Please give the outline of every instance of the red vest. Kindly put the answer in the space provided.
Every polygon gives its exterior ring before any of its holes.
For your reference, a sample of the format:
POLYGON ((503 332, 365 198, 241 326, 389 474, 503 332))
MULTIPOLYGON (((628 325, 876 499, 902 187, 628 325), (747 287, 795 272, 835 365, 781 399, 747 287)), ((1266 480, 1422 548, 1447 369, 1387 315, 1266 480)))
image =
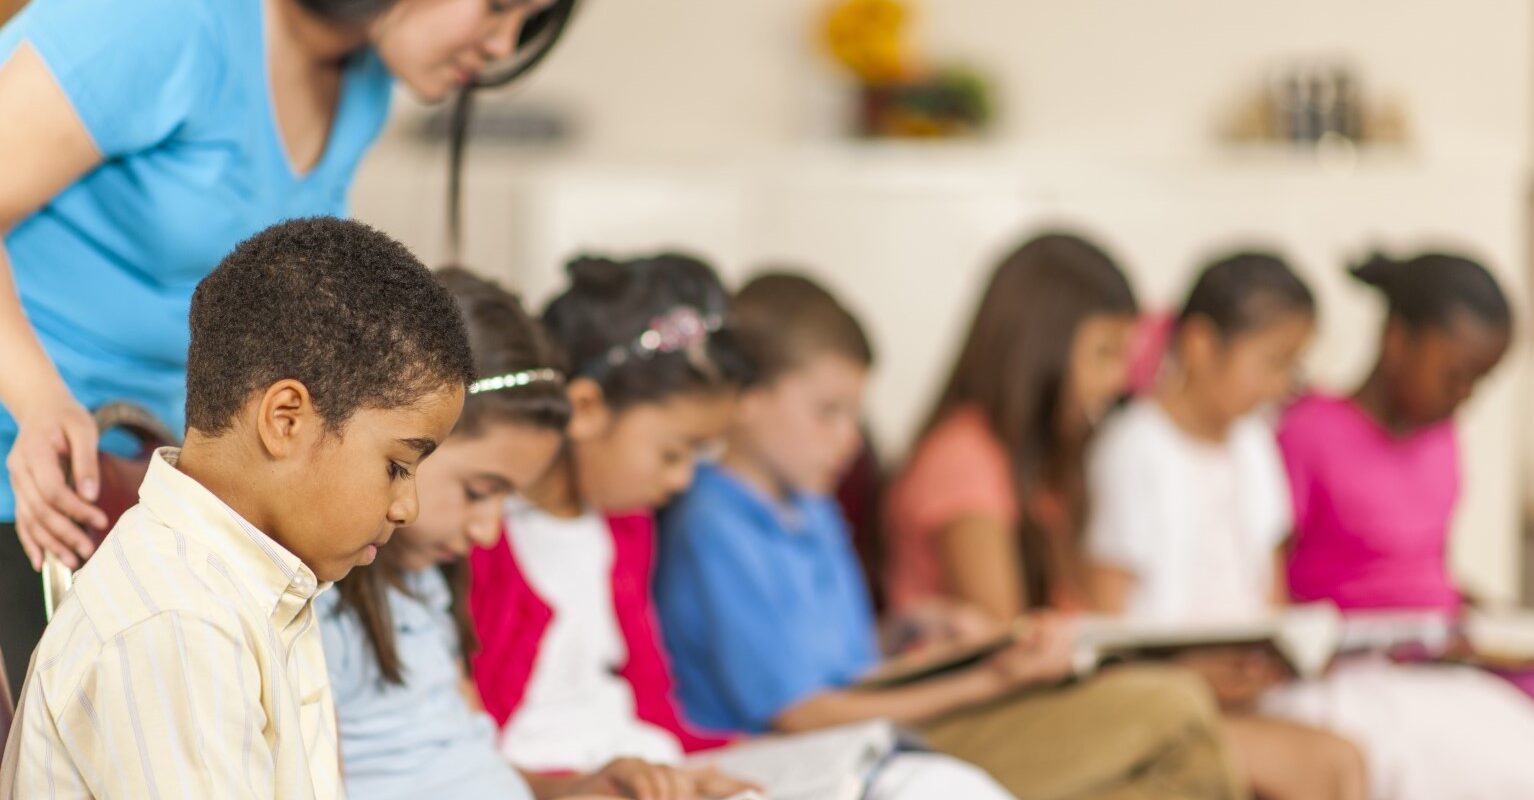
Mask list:
MULTIPOLYGON (((523 574, 510 545, 510 537, 504 535, 492 549, 477 549, 470 555, 471 573, 469 606, 479 640, 479 649, 471 659, 472 672, 486 711, 503 727, 522 703, 536 660, 538 650, 553 616, 553 611, 535 592, 523 574)), ((638 719, 673 733, 687 753, 728 744, 730 737, 699 733, 683 722, 672 693, 674 683, 668 662, 659 645, 660 634, 653 610, 649 589, 655 550, 655 528, 652 514, 640 513, 607 518, 614 545, 612 589, 617 621, 629 656, 619 675, 632 687, 638 719)))

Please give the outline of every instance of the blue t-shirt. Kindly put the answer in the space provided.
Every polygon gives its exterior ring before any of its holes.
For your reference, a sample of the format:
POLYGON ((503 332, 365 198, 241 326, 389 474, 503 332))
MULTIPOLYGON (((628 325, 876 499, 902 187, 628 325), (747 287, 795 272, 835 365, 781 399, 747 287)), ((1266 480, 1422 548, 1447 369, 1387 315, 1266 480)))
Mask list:
MULTIPOLYGON (((374 52, 365 49, 349 59, 330 137, 321 161, 306 175, 295 174, 281 144, 270 97, 261 1, 249 0, 34 0, 0 32, 0 64, 26 43, 39 52, 103 156, 103 162, 20 223, 4 238, 21 302, 42 343, 75 396, 89 409, 114 399, 134 400, 179 432, 183 427, 189 302, 194 288, 239 241, 285 218, 346 213, 345 195, 359 160, 386 122, 392 79, 374 52)), ((15 420, 0 408, 0 520, 14 520, 14 500, 3 460, 15 439, 15 420)))
POLYGON ((499 800, 530 800, 531 794, 521 776, 495 751, 495 724, 488 715, 472 710, 460 692, 459 641, 450 608, 450 590, 440 571, 434 568, 405 575, 405 590, 388 589, 388 602, 405 684, 399 686, 384 683, 360 619, 349 609, 340 609, 337 589, 327 591, 315 600, 339 725, 342 761, 349 796, 359 798, 495 798, 499 800))
POLYGON ((672 657, 679 697, 690 719, 708 728, 757 732, 766 731, 781 712, 816 694, 848 685, 878 661, 874 620, 867 591, 841 511, 830 498, 799 494, 784 504, 770 499, 719 467, 701 465, 692 486, 663 517, 654 590, 664 638, 672 657))

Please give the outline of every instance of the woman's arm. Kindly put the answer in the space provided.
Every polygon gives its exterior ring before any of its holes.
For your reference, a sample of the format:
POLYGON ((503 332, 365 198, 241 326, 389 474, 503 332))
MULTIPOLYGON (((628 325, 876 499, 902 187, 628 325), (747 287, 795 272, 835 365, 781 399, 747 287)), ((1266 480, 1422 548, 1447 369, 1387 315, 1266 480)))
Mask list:
MULTIPOLYGON (((18 534, 34 567, 40 566, 44 551, 52 552, 73 568, 92 546, 76 523, 105 527, 105 514, 91 505, 96 495, 96 428, 88 412, 74 400, 23 313, 7 254, 0 239, 0 365, 0 401, 16 418, 20 434, 6 460, 16 497, 18 534), (60 463, 67 457, 80 492, 71 491, 60 463)), ((95 167, 102 159, 86 128, 39 54, 25 43, 0 68, 0 119, 27 121, 0 127, 0 208, 0 236, 95 167)))

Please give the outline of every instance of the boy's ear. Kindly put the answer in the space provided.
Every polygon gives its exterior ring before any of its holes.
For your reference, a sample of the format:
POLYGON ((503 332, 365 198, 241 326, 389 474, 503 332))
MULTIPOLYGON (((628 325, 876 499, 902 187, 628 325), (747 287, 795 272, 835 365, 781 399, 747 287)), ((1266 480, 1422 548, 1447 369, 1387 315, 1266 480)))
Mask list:
POLYGON ((596 438, 606 432, 612 421, 612 411, 599 384, 588 378, 581 377, 570 381, 566 389, 571 406, 571 414, 567 429, 569 435, 573 440, 584 441, 596 438))
POLYGON ((737 425, 749 425, 760 415, 760 410, 764 404, 770 401, 766 387, 760 384, 756 384, 737 390, 732 420, 737 425))
POLYGON ((313 439, 322 432, 324 423, 313 403, 308 389, 302 382, 292 379, 284 379, 271 385, 260 395, 257 406, 256 430, 267 455, 278 458, 292 455, 305 441, 313 439))
POLYGON ((1407 324, 1398 317, 1392 316, 1387 321, 1381 343, 1380 356, 1381 364, 1388 370, 1393 370, 1410 358, 1414 340, 1413 333, 1407 324))
POLYGON ((1217 359, 1222 344, 1220 335, 1213 323, 1206 319, 1195 317, 1184 322, 1178 337, 1179 343, 1179 356, 1185 370, 1202 368, 1212 363, 1217 359))

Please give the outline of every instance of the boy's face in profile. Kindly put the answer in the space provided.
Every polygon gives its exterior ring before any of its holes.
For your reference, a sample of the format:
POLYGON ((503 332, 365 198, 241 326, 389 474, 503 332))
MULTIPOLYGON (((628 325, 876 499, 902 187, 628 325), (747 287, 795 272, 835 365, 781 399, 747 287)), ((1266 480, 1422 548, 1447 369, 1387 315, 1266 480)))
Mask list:
POLYGON ((820 353, 765 385, 748 390, 742 397, 738 418, 739 432, 748 447, 780 481, 795 490, 823 494, 832 492, 842 475, 856 457, 861 445, 860 417, 868 369, 852 359, 833 353, 820 353))
POLYGON ((339 431, 315 426, 297 441, 281 475, 287 497, 274 498, 275 531, 269 532, 310 567, 321 581, 338 581, 353 568, 370 563, 395 529, 411 524, 420 510, 414 474, 422 462, 451 432, 463 406, 463 387, 445 387, 418 399, 410 406, 386 409, 358 409, 339 431))

